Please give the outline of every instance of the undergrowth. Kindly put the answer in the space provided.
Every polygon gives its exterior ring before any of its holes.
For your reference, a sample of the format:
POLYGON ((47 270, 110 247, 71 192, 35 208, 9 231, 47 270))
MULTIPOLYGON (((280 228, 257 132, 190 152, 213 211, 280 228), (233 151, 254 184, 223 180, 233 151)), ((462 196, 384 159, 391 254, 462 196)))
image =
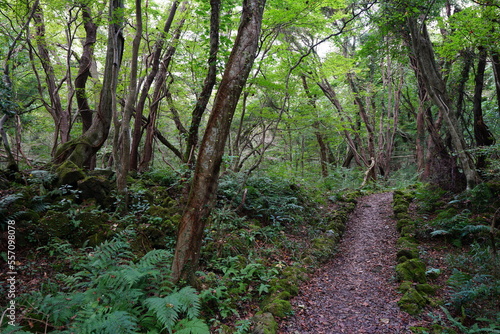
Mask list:
POLYGON ((201 302, 196 290, 190 287, 178 288, 170 284, 169 267, 171 252, 164 250, 153 250, 137 260, 130 248, 130 240, 136 236, 131 230, 124 230, 113 238, 92 249, 86 249, 87 254, 74 264, 75 274, 59 274, 54 281, 47 281, 39 291, 33 291, 22 296, 17 303, 23 314, 17 326, 9 326, 1 333, 23 333, 26 328, 31 332, 72 333, 159 333, 165 330, 171 333, 208 333, 208 327, 200 317, 201 302))
POLYGON ((451 273, 447 282, 450 295, 442 307, 445 317, 434 315, 436 324, 446 325, 453 329, 441 332, 451 333, 455 330, 464 333, 500 333, 500 325, 498 321, 500 317, 500 258, 497 250, 499 245, 497 215, 500 199, 495 183, 483 183, 471 190, 458 194, 453 194, 431 187, 419 187, 415 192, 421 217, 417 222, 418 230, 415 234, 424 241, 428 238, 438 239, 455 249, 447 259, 449 269, 451 273))
MULTIPOLYGON (((214 332, 249 333, 255 325, 249 314, 255 313, 277 298, 286 306, 291 295, 297 291, 296 285, 305 278, 301 262, 306 258, 308 268, 316 263, 315 256, 327 258, 332 251, 319 206, 327 206, 329 196, 342 208, 343 195, 328 196, 324 194, 325 188, 315 189, 278 177, 259 174, 251 175, 226 173, 221 179, 216 203, 206 228, 196 288, 171 285, 169 276, 176 231, 182 207, 181 191, 184 184, 178 173, 152 171, 138 176, 131 185, 127 212, 114 212, 115 208, 122 207, 124 199, 114 193, 109 193, 116 205, 104 206, 92 199, 84 199, 80 191, 72 187, 59 187, 45 181, 31 180, 28 186, 18 187, 14 194, 0 200, 0 216, 3 220, 16 218, 19 247, 32 250, 22 255, 31 259, 25 261, 24 275, 40 280, 19 292, 17 302, 20 326, 8 327, 5 318, 0 326, 2 333, 202 333, 214 332), (42 257, 46 266, 52 261, 50 273, 59 273, 44 278, 44 269, 34 266, 42 257), (324 234, 320 250, 312 248, 310 240, 324 234)), ((344 212, 328 219, 347 217, 344 212)), ((352 195, 347 207, 354 208, 352 195)), ((284 312, 272 306, 273 312, 284 312)))

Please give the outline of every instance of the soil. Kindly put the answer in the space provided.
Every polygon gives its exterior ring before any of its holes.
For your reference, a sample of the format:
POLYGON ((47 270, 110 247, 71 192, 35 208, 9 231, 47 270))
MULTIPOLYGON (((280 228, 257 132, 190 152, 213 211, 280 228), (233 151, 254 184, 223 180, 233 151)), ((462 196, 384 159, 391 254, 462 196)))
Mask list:
POLYGON ((284 320, 280 325, 280 333, 304 334, 369 333, 411 333, 410 327, 424 325, 424 321, 410 316, 399 309, 397 302, 401 296, 396 290, 398 284, 394 279, 396 260, 396 241, 399 236, 396 227, 396 222, 392 218, 392 193, 372 194, 360 199, 355 210, 347 223, 347 228, 343 238, 339 245, 337 254, 302 287, 299 295, 291 301, 295 311, 294 315, 284 320))

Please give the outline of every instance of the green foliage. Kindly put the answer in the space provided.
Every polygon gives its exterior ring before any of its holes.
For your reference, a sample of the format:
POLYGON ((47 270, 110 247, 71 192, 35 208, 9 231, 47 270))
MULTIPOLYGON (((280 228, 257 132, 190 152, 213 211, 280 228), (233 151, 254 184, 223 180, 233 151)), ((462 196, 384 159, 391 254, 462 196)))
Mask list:
POLYGON ((15 219, 19 214, 20 216, 20 212, 13 213, 9 208, 12 204, 21 199, 24 197, 24 193, 18 192, 20 193, 16 193, 9 195, 8 195, 0 199, 0 230, 6 230, 7 222, 7 221, 11 219, 15 219))
POLYGON ((329 190, 334 191, 342 191, 348 189, 356 189, 362 184, 364 175, 362 170, 358 169, 351 169, 342 167, 338 167, 331 170, 329 175, 324 180, 325 187, 329 190))
POLYGON ((224 318, 233 314, 237 315, 242 302, 249 301, 264 295, 269 292, 270 282, 278 276, 280 272, 277 267, 270 267, 259 260, 255 261, 249 261, 240 255, 232 257, 219 259, 211 264, 213 270, 222 274, 216 275, 204 273, 199 273, 201 282, 210 287, 201 292, 200 297, 206 307, 212 312, 217 311, 224 318))
POLYGON ((245 174, 227 174, 222 179, 219 185, 219 198, 240 205, 243 198, 243 192, 242 185, 244 185, 246 192, 246 199, 243 205, 244 211, 249 218, 255 218, 261 221, 264 225, 273 224, 288 224, 294 222, 299 215, 304 209, 307 200, 299 186, 281 178, 273 178, 255 175, 250 176, 245 183, 245 174))
POLYGON ((60 328, 53 333, 70 333, 76 330, 80 333, 139 333, 145 331, 158 332, 165 329, 170 333, 208 333, 208 327, 199 319, 200 307, 199 297, 193 288, 187 286, 177 291, 169 281, 169 272, 171 254, 164 250, 154 250, 137 260, 130 249, 130 240, 136 237, 131 230, 125 230, 117 235, 113 240, 105 242, 72 265, 77 271, 73 274, 60 274, 58 278, 63 285, 59 288, 55 286, 45 291, 35 291, 21 297, 21 302, 30 318, 38 319, 49 328, 60 328))

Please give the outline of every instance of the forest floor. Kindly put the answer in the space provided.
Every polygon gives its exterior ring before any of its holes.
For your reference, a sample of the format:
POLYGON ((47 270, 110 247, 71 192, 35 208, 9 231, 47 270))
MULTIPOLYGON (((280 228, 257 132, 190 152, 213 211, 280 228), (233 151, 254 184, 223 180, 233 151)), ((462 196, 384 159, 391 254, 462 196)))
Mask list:
POLYGON ((396 261, 396 242, 399 236, 396 227, 396 223, 392 218, 392 193, 379 193, 360 198, 356 207, 347 224, 345 233, 339 245, 337 254, 316 273, 313 278, 301 287, 299 295, 291 301, 296 313, 280 323, 280 333, 304 334, 311 333, 317 334, 356 333, 411 333, 410 327, 424 325, 427 321, 410 316, 399 309, 397 302, 401 296, 396 290, 398 285, 394 278, 396 261))

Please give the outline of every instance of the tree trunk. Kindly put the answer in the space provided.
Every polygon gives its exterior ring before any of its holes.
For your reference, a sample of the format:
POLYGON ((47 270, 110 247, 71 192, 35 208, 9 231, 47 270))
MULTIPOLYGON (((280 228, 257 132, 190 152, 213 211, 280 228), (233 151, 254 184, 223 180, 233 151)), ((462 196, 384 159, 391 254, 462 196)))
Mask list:
POLYGON ((192 161, 194 156, 193 152, 197 145, 198 139, 199 127, 204 113, 212 93, 213 88, 216 82, 217 66, 217 56, 219 44, 219 28, 220 0, 210 0, 211 9, 210 32, 210 48, 208 62, 208 70, 202 90, 192 113, 191 124, 188 131, 188 136, 186 142, 186 147, 184 155, 184 161, 187 162, 188 166, 194 166, 194 161, 192 161))
MULTIPOLYGON (((477 147, 494 145, 495 141, 493 135, 489 130, 483 119, 482 102, 482 94, 484 83, 484 76, 487 59, 487 53, 485 47, 479 47, 479 56, 476 74, 475 77, 475 88, 473 102, 474 126, 474 135, 477 147)), ((486 167, 486 158, 484 154, 478 155, 477 168, 481 170, 486 167)))
POLYGON ((113 114, 116 107, 116 91, 118 74, 121 63, 124 45, 124 39, 122 34, 123 12, 123 0, 110 0, 109 10, 110 22, 108 29, 108 41, 103 82, 98 109, 93 118, 92 125, 81 137, 70 141, 60 146, 57 151, 56 158, 60 161, 66 160, 65 157, 80 167, 82 167, 87 164, 102 146, 108 137, 113 114))
POLYGON ((500 116, 500 54, 497 52, 492 52, 491 58, 492 60, 492 65, 495 81, 495 88, 497 100, 497 111, 500 116))
POLYGON ((415 18, 408 18, 407 22, 410 33, 411 43, 412 50, 417 60, 418 66, 430 97, 441 112, 448 126, 449 131, 454 149, 460 160, 460 163, 466 178, 467 189, 473 188, 480 180, 479 176, 475 169, 474 161, 468 153, 463 136, 459 128, 456 113, 453 109, 451 101, 447 93, 445 83, 441 76, 440 72, 435 61, 434 52, 425 24, 419 24, 415 18))
POLYGON ((120 153, 121 151, 120 161, 117 165, 117 170, 116 181, 118 193, 125 197, 125 204, 123 208, 125 211, 128 203, 127 192, 127 178, 130 167, 130 122, 134 109, 135 102, 137 97, 137 85, 138 65, 139 51, 143 28, 142 19, 142 15, 141 0, 135 0, 136 32, 132 46, 132 56, 131 63, 130 82, 120 129, 120 134, 119 138, 121 138, 120 153))
POLYGON ((181 220, 178 232, 177 241, 172 267, 172 278, 174 282, 184 279, 192 282, 198 264, 205 225, 215 198, 220 168, 225 145, 236 106, 253 64, 257 51, 265 0, 244 0, 240 25, 236 39, 217 93, 200 148, 187 204, 181 220))
MULTIPOLYGON (((86 86, 88 79, 91 75, 91 68, 94 61, 94 44, 96 43, 97 31, 97 26, 93 21, 90 8, 87 6, 82 7, 82 16, 86 33, 86 37, 84 42, 82 55, 80 58, 79 71, 75 79, 75 87, 78 110, 82 120, 82 134, 86 132, 91 127, 92 123, 93 110, 91 109, 89 104, 86 90, 86 86)), ((94 169, 96 162, 95 156, 94 155, 85 167, 89 169, 94 169)))
MULTIPOLYGON (((314 133, 319 146, 320 152, 320 157, 321 171, 322 177, 328 177, 329 173, 328 168, 329 164, 329 160, 328 149, 324 134, 320 130, 321 126, 321 122, 316 120, 313 124, 313 128, 315 129, 314 133)), ((309 103, 313 109, 316 109, 316 97, 312 95, 308 85, 306 75, 301 76, 303 87, 308 98, 309 103)))
POLYGON ((9 114, 5 113, 0 119, 0 137, 3 143, 3 146, 5 150, 7 157, 7 170, 12 173, 20 171, 19 170, 18 165, 10 147, 9 141, 8 138, 6 131, 5 133, 4 125, 8 120, 10 118, 9 114))
POLYGON ((139 149, 143 128, 143 114, 146 102, 149 95, 149 91, 158 73, 160 65, 161 55, 166 38, 169 32, 179 5, 180 1, 174 1, 170 9, 169 16, 166 21, 164 27, 153 48, 153 55, 151 63, 151 70, 144 81, 136 107, 135 114, 135 119, 133 131, 130 158, 130 169, 135 171, 138 169, 139 157, 139 149))
MULTIPOLYGON (((176 45, 178 42, 182 32, 182 28, 185 22, 185 17, 179 23, 176 29, 170 46, 168 47, 157 75, 155 79, 156 84, 154 90, 152 102, 150 106, 149 115, 146 125, 146 136, 144 144, 144 148, 142 158, 139 164, 138 171, 142 172, 148 169, 150 163, 153 158, 153 143, 159 107, 162 99, 168 96, 169 92, 168 84, 166 82, 168 74, 168 70, 171 62, 176 51, 176 45)), ((184 2, 180 10, 183 12, 187 9, 184 2)))
POLYGON ((82 133, 85 133, 90 127, 92 123, 92 111, 89 105, 86 90, 86 84, 88 79, 91 75, 91 67, 94 60, 94 44, 96 43, 97 31, 97 26, 93 21, 91 14, 91 9, 87 6, 82 7, 82 16, 86 33, 86 37, 84 42, 82 55, 80 58, 79 71, 75 79, 75 86, 78 109, 82 120, 82 133))
MULTIPOLYGON (((362 142, 357 131, 353 131, 355 139, 352 138, 351 133, 346 129, 344 129, 343 132, 349 148, 348 153, 346 160, 343 165, 346 168, 349 164, 353 157, 359 166, 368 165, 369 163, 365 161, 363 155, 359 153, 358 148, 355 142, 362 142)), ((336 92, 327 80, 324 79, 316 84, 322 89, 322 90, 325 95, 336 108, 338 112, 341 119, 342 123, 346 124, 345 117, 351 123, 353 122, 346 113, 345 113, 341 104, 337 97, 336 92)))
POLYGON ((51 115, 54 121, 56 127, 55 140, 54 140, 52 153, 54 156, 55 150, 59 143, 64 144, 70 139, 71 117, 68 111, 63 109, 62 106, 59 94, 59 88, 56 82, 54 70, 52 64, 47 42, 45 37, 46 35, 43 11, 40 5, 38 5, 35 10, 33 17, 36 27, 36 40, 38 52, 38 55, 45 73, 45 80, 50 100, 50 105, 46 104, 44 105, 51 115))

